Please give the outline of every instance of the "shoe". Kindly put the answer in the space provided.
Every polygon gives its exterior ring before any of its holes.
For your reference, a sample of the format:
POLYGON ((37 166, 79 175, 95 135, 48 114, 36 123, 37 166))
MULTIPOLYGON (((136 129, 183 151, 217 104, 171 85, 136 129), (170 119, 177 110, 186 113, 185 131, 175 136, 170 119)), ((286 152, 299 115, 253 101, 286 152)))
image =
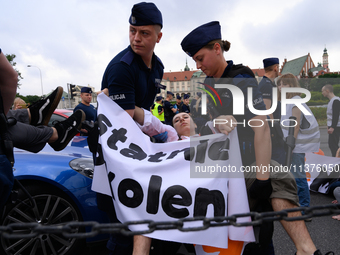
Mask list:
MULTIPOLYGON (((315 251, 313 255, 321 255, 323 254, 319 251, 321 250, 316 250, 318 251, 315 251)), ((330 252, 325 253, 325 255, 334 255, 334 252, 330 251, 330 252)))
POLYGON ((58 105, 63 93, 63 88, 59 86, 47 97, 38 101, 34 103, 28 107, 30 111, 31 119, 30 124, 34 126, 45 125, 46 127, 48 123, 51 117, 51 116, 58 105))
POLYGON ((58 135, 58 139, 54 142, 49 144, 55 151, 59 151, 64 149, 70 141, 79 131, 81 127, 82 123, 85 119, 86 115, 83 111, 79 109, 79 110, 75 111, 69 118, 63 121, 56 123, 54 127, 57 131, 58 135))

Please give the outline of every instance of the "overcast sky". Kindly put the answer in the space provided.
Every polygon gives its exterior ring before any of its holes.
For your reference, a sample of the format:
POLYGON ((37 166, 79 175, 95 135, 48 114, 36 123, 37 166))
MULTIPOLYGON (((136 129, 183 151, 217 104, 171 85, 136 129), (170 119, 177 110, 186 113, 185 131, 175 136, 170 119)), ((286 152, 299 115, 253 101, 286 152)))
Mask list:
MULTIPOLYGON (((15 54, 16 68, 22 73, 21 88, 17 91, 22 95, 42 95, 39 68, 41 70, 44 95, 58 86, 62 86, 67 92, 67 83, 85 86, 89 84, 99 90, 103 73, 108 63, 115 55, 128 46, 128 20, 133 5, 140 1, 96 0, 29 0, 1 1, 0 29, 0 47, 5 54, 15 54), (30 68, 26 65, 36 66, 30 68)), ((224 0, 220 1, 192 0, 183 1, 177 0, 155 0, 154 2, 163 14, 163 36, 160 43, 156 45, 155 52, 162 60, 166 72, 184 70, 186 59, 190 68, 196 69, 195 62, 182 51, 180 43, 187 34, 199 25, 215 20, 220 21, 222 28, 222 38, 231 42, 231 48, 225 55, 225 59, 232 59, 236 64, 241 63, 252 68, 263 68, 262 58, 275 56, 280 58, 280 66, 284 59, 291 60, 310 53, 315 65, 322 60, 323 49, 327 48, 329 56, 329 67, 331 71, 340 71, 340 36, 338 27, 340 23, 340 1, 296 0, 275 1, 271 0, 224 0)))

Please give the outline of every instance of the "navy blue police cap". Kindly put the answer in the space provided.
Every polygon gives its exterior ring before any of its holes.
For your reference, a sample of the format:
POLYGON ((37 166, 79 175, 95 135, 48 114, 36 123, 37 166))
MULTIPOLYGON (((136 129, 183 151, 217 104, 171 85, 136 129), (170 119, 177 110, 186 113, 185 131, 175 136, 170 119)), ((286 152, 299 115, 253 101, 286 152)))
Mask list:
POLYGON ((190 96, 187 94, 185 94, 184 97, 184 99, 188 99, 190 96))
POLYGON ((221 38, 221 27, 218 21, 213 21, 208 23, 207 23, 198 27, 192 31, 182 40, 181 44, 183 51, 187 53, 190 57, 193 57, 199 50, 210 42, 214 40, 222 39, 221 38))
POLYGON ((90 87, 82 87, 81 89, 81 93, 92 93, 92 91, 90 87))
POLYGON ((173 96, 175 95, 170 91, 167 91, 167 94, 169 94, 173 96))
POLYGON ((179 95, 177 95, 177 99, 181 99, 181 96, 179 95))
POLYGON ((267 59, 263 59, 264 68, 277 64, 279 64, 279 59, 277 58, 265 58, 267 59))
POLYGON ((200 97, 202 96, 202 93, 201 92, 197 92, 197 96, 200 97))
POLYGON ((163 99, 163 97, 161 96, 157 96, 156 99, 156 101, 159 101, 163 99))
POLYGON ((150 3, 143 2, 136 4, 133 6, 129 20, 130 25, 138 26, 153 25, 157 24, 161 26, 161 28, 163 27, 162 16, 161 12, 159 10, 154 3, 150 3))

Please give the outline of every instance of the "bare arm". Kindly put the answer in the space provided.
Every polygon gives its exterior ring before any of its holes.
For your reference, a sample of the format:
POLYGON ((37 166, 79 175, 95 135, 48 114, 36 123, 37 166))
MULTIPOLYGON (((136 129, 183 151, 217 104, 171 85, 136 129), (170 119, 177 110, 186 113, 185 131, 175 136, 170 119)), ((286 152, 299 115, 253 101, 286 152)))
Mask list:
POLYGON ((16 72, 8 61, 5 55, 1 52, 0 55, 0 88, 3 101, 4 111, 6 115, 7 113, 10 108, 11 107, 16 95, 17 84, 18 80, 18 76, 17 72, 16 72))
POLYGON ((263 121, 264 125, 261 127, 254 127, 252 128, 255 134, 254 139, 255 154, 256 160, 256 164, 259 168, 258 167, 259 170, 256 175, 257 180, 266 180, 268 179, 270 175, 269 171, 265 172, 263 172, 261 166, 267 166, 268 170, 271 158, 271 142, 270 131, 269 126, 266 120, 266 116, 256 116, 252 119, 260 119, 263 121))
MULTIPOLYGON (((271 108, 272 102, 272 100, 270 99, 263 99, 263 101, 265 105, 267 110, 271 108)), ((271 114, 269 115, 270 119, 273 119, 273 114, 271 114)))

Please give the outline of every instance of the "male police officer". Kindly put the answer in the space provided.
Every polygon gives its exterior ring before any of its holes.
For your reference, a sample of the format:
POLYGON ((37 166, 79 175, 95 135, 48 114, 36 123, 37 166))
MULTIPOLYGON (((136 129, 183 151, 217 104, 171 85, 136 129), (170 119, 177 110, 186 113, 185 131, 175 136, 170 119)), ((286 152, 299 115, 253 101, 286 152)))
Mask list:
MULTIPOLYGON (((80 96, 82 101, 74 108, 74 112, 79 109, 83 110, 86 116, 86 121, 93 123, 97 120, 97 111, 94 106, 90 104, 92 100, 92 91, 90 87, 82 87, 80 96)), ((87 135, 88 131, 85 129, 81 129, 81 134, 83 135, 87 135)))
MULTIPOLYGON (((273 94, 272 93, 274 87, 277 91, 277 87, 274 81, 279 75, 279 58, 267 58, 263 60, 265 73, 262 79, 259 84, 259 89, 262 94, 263 100, 266 106, 266 109, 271 109, 272 105, 273 94)), ((282 133, 280 125, 272 127, 271 126, 272 146, 272 159, 276 161, 282 165, 285 165, 285 156, 286 154, 283 146, 282 133)), ((271 119, 276 119, 281 120, 281 105, 279 101, 273 114, 270 115, 271 119)), ((274 123, 278 125, 278 122, 274 123)))
POLYGON ((152 110, 152 114, 158 118, 163 124, 164 122, 164 109, 162 101, 163 101, 163 97, 162 96, 158 96, 157 98, 156 96, 156 102, 155 100, 154 108, 152 110))
MULTIPOLYGON (((153 103, 156 95, 160 92, 160 88, 162 88, 161 81, 163 76, 164 68, 161 61, 154 53, 155 45, 161 40, 162 34, 161 29, 163 25, 162 17, 161 13, 155 4, 143 2, 134 5, 129 20, 130 25, 129 32, 130 45, 113 58, 106 68, 102 82, 102 90, 108 88, 110 98, 116 102, 121 107, 133 118, 135 106, 141 107, 145 109, 149 109, 153 103)), ((122 236, 115 236, 116 240, 111 238, 107 246, 111 250, 115 250, 113 254, 131 254, 129 247, 131 244, 127 238, 122 236)), ((138 237, 135 237, 135 246, 138 247, 138 237)), ((98 201, 99 207, 102 202, 98 201)), ((117 219, 111 219, 112 222, 117 219)))

